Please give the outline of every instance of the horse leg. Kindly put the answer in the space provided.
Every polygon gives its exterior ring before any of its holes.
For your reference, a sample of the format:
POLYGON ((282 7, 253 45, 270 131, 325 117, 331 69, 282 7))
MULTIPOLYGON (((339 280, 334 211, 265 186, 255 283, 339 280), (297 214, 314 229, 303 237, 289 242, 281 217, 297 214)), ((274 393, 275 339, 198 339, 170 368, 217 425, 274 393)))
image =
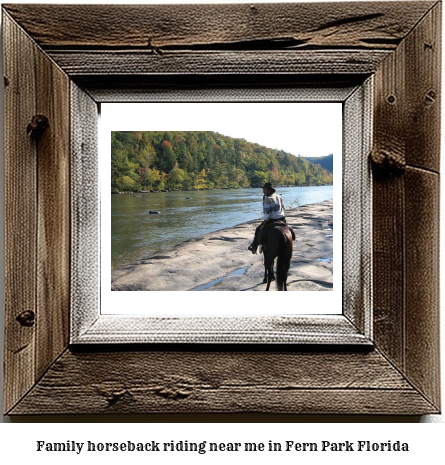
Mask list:
POLYGON ((292 236, 288 230, 281 229, 281 235, 279 239, 279 244, 277 256, 277 289, 280 291, 287 291, 287 274, 289 270, 292 254, 293 245, 292 244, 292 236))
POLYGON ((273 260, 271 264, 267 269, 267 284, 266 291, 269 291, 270 285, 274 277, 273 276, 273 260))
POLYGON ((268 275, 267 282, 266 291, 269 291, 271 281, 270 276, 270 272, 268 269, 268 275))
POLYGON ((268 280, 268 259, 267 261, 265 253, 263 257, 264 263, 264 273, 263 284, 266 284, 268 280))
MULTIPOLYGON (((263 284, 266 284, 268 281, 268 269, 265 265, 264 279, 263 277, 263 284)), ((273 262, 270 268, 271 268, 271 281, 275 281, 275 277, 273 272, 273 268, 274 264, 273 262)))
POLYGON ((263 255, 264 273, 263 284, 266 284, 267 282, 267 262, 268 264, 267 255, 267 248, 263 245, 263 255))
POLYGON ((287 273, 286 271, 286 275, 284 279, 283 286, 283 291, 287 291, 287 273))

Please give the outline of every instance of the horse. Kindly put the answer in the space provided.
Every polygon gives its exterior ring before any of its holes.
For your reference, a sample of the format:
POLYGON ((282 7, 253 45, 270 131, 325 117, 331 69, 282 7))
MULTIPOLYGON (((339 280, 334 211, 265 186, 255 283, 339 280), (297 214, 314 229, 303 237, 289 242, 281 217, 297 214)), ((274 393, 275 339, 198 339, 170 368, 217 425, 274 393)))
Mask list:
POLYGON ((293 251, 292 233, 286 226, 275 226, 265 231, 267 239, 262 245, 264 260, 265 271, 263 283, 267 283, 266 291, 269 291, 271 281, 275 279, 273 270, 275 257, 277 259, 277 273, 276 278, 278 291, 287 291, 286 280, 287 282, 287 274, 290 267, 290 263, 293 251))

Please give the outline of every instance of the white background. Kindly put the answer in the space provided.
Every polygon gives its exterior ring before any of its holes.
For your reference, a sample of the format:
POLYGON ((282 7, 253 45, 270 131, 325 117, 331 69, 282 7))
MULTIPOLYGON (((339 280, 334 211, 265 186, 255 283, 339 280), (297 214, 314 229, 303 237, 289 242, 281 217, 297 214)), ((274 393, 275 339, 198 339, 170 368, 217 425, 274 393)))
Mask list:
MULTIPOLYGON (((74 417, 70 416, 54 417, 38 417, 15 419, 15 424, 8 424, 12 419, 3 417, 4 424, 0 426, 0 458, 5 463, 16 462, 60 464, 62 460, 72 463, 92 464, 103 458, 108 462, 121 464, 123 460, 129 460, 133 463, 173 463, 179 460, 183 463, 221 463, 229 461, 233 463, 246 463, 246 454, 239 455, 221 454, 212 456, 193 454, 188 456, 184 454, 158 457, 143 454, 137 458, 122 454, 96 455, 52 454, 38 455, 35 451, 36 439, 58 442, 69 440, 84 441, 124 441, 128 439, 135 441, 181 439, 227 441, 260 441, 293 439, 303 441, 320 441, 325 439, 335 441, 370 439, 376 441, 399 440, 411 442, 411 452, 406 455, 398 453, 336 453, 309 455, 272 456, 268 455, 251 455, 250 459, 260 464, 278 460, 282 463, 303 463, 324 464, 328 461, 337 461, 343 464, 359 462, 365 464, 385 463, 392 464, 404 459, 405 463, 443 463, 443 439, 445 435, 445 417, 441 415, 421 417, 420 422, 440 422, 441 424, 425 425, 392 423, 411 421, 418 422, 419 418, 346 416, 296 417, 249 417, 249 421, 261 421, 265 423, 245 425, 239 422, 246 421, 244 416, 199 417, 198 421, 204 422, 217 421, 221 423, 165 424, 161 422, 193 421, 193 417, 161 416, 126 416, 74 417), (146 422, 145 424, 115 425, 106 422, 146 422), (301 424, 301 422, 321 421, 325 424, 301 424), (334 421, 347 422, 340 424, 329 424, 334 421), (89 423, 94 421, 106 424, 97 425, 89 423), (62 426, 55 422, 68 422, 62 426), (231 424, 222 423, 228 421, 235 422, 231 424), (41 424, 24 424, 28 422, 41 424)), ((443 361, 445 357, 442 343, 442 398, 445 402, 443 387, 445 383, 443 361)), ((2 319, 0 331, 0 350, 3 350, 3 335, 4 323, 2 319)), ((441 197, 443 219, 445 198, 441 197)), ((70 3, 91 3, 86 1, 78 0, 70 3)), ((441 252, 441 270, 445 269, 441 252)), ((444 335, 444 317, 440 326, 444 335)), ((184 1, 177 2, 171 0, 170 3, 188 3, 184 1)), ((251 3, 242 0, 238 3, 251 3)), ((444 143, 442 130, 442 148, 444 143)), ((0 191, 3 196, 3 184, 0 191)), ((159 1, 146 3, 163 3, 159 1)), ((106 3, 122 3, 118 2, 101 2, 106 3)), ((61 3, 57 1, 45 3, 61 3)))
MULTIPOLYGON (((101 314, 130 314, 134 312, 154 316, 153 309, 162 309, 162 316, 194 315, 207 316, 232 316, 283 314, 283 308, 287 309, 286 314, 311 315, 338 314, 342 313, 342 282, 341 278, 342 262, 342 193, 341 172, 342 136, 342 103, 155 103, 145 104, 101 104, 101 113, 99 139, 101 187, 101 314), (111 291, 111 174, 110 170, 111 150, 110 143, 111 131, 221 131, 242 134, 245 130, 255 143, 261 138, 273 149, 281 139, 281 134, 294 135, 285 140, 286 145, 293 147, 299 154, 301 149, 309 156, 334 154, 334 221, 336 225, 334 236, 333 291, 322 291, 291 292, 279 294, 280 305, 273 305, 278 294, 257 292, 185 292, 111 291)), ((262 200, 262 190, 258 189, 258 206, 262 200)), ((261 261, 263 256, 256 256, 256 260, 261 261)), ((252 239, 255 232, 252 225, 252 239)))

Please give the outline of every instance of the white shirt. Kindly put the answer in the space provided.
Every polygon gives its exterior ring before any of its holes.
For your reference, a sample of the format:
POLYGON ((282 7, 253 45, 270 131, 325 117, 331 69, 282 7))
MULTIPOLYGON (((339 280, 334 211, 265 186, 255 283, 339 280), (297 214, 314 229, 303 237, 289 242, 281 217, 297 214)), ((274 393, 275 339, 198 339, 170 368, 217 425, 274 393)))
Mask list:
POLYGON ((274 193, 270 195, 263 197, 263 220, 267 220, 280 218, 285 216, 285 209, 283 201, 280 195, 274 193))

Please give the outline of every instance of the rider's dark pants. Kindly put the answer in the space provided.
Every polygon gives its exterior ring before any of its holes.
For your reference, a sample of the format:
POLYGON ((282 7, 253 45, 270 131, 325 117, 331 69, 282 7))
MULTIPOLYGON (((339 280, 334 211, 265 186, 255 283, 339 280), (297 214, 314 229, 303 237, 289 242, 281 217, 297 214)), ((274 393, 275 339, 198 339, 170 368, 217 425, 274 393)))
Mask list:
MULTIPOLYGON (((285 217, 282 217, 274 219, 268 221, 264 229, 266 230, 272 227, 277 222, 283 222, 287 224, 285 217)), ((259 236, 261 224, 256 228, 255 233, 255 239, 259 244, 259 236)))

